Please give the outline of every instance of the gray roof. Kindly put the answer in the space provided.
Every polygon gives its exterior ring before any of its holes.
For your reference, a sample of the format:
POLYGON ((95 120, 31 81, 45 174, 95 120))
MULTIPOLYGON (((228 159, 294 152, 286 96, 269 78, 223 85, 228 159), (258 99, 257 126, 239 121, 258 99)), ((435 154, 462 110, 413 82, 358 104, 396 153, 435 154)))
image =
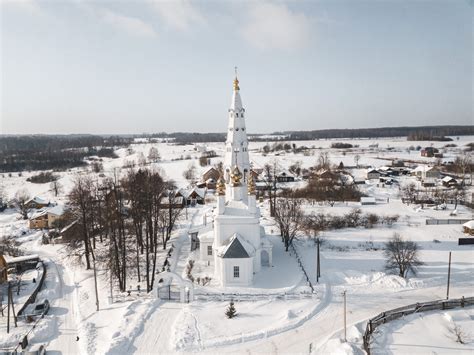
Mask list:
POLYGON ((250 256, 237 237, 236 238, 235 237, 229 246, 222 257, 223 258, 249 258, 250 256))

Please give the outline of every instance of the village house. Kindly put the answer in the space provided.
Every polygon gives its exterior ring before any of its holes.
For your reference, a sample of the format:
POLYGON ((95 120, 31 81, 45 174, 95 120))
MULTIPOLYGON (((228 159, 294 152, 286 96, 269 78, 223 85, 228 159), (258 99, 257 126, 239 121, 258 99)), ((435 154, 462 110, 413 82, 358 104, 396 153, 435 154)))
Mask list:
POLYGON ((412 175, 422 180, 429 179, 436 179, 440 178, 440 171, 436 168, 423 165, 419 165, 421 166, 417 166, 412 172, 412 175))
POLYGON ((286 171, 284 171, 276 175, 276 181, 279 182, 293 182, 295 181, 295 177, 290 173, 286 171))
POLYGON ((26 200, 25 206, 29 209, 41 209, 49 206, 50 204, 50 202, 40 197, 36 196, 31 199, 27 201, 26 200))
POLYGON ((29 229, 49 229, 54 228, 54 223, 64 214, 64 210, 63 206, 58 205, 51 208, 41 210, 31 216, 29 220, 29 229))
POLYGON ((378 170, 374 169, 368 169, 367 174, 367 178, 368 180, 375 179, 379 179, 381 174, 380 173, 378 170))
POLYGON ((82 226, 79 222, 79 220, 76 220, 71 223, 62 229, 59 233, 60 241, 66 243, 74 241, 81 240, 83 236, 82 233, 83 233, 82 226))
POLYGON ((441 179, 443 186, 448 187, 454 187, 458 186, 458 183, 456 179, 450 176, 446 176, 442 179, 441 179))
POLYGON ((205 202, 206 188, 202 188, 194 187, 190 189, 182 189, 178 190, 176 196, 181 196, 184 198, 186 207, 187 206, 194 206, 197 204, 201 204, 201 205, 205 204, 205 202))
POLYGON ((8 266, 8 265, 3 255, 1 253, 0 256, 0 284, 6 282, 8 278, 7 274, 8 266))
POLYGON ((426 157, 434 157, 435 155, 435 154, 439 153, 439 150, 437 148, 431 147, 426 147, 420 151, 421 155, 421 156, 426 157))
POLYGON ((220 175, 220 173, 216 168, 212 167, 211 167, 202 175, 201 180, 196 186, 199 188, 206 188, 212 190, 216 189, 216 184, 218 179, 220 175))

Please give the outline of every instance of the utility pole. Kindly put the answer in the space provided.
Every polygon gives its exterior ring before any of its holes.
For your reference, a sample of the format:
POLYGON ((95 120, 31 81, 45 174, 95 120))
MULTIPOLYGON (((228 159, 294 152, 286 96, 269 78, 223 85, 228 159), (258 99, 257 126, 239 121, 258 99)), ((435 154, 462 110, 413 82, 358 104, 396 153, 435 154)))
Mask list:
POLYGON ((320 240, 318 236, 317 241, 317 273, 316 278, 318 284, 319 282, 319 278, 321 277, 320 268, 320 240))
POLYGON ((346 328, 347 324, 346 313, 346 290, 343 291, 344 305, 344 342, 347 342, 347 332, 346 328))
POLYGON ((447 292, 446 299, 449 299, 449 295, 450 281, 451 265, 451 253, 452 253, 450 250, 449 255, 448 271, 447 288, 447 292))
POLYGON ((99 310, 99 301, 98 292, 97 275, 96 267, 95 254, 93 260, 94 278, 95 291, 96 299, 96 306, 98 312, 99 310))
POLYGON ((10 283, 8 280, 8 289, 7 294, 8 302, 7 300, 8 305, 7 320, 7 334, 9 333, 10 327, 10 304, 11 306, 10 299, 11 295, 10 288, 10 283))

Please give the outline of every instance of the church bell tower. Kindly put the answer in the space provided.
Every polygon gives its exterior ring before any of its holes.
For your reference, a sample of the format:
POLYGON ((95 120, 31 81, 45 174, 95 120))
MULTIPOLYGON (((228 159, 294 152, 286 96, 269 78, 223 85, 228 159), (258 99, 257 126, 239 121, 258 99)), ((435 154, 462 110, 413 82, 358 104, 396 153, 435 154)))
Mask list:
MULTIPOLYGON (((239 81, 237 77, 237 69, 236 71, 233 86, 233 93, 230 107, 228 111, 228 123, 227 136, 225 148, 224 169, 224 177, 226 185, 230 185, 232 182, 232 174, 236 172, 236 167, 242 175, 243 188, 247 189, 247 181, 250 171, 250 166, 248 150, 248 142, 245 123, 245 110, 243 107, 240 92, 239 81)), ((226 200, 231 200, 230 188, 226 188, 226 200)), ((242 195, 244 200, 246 200, 247 193, 245 191, 242 195)))

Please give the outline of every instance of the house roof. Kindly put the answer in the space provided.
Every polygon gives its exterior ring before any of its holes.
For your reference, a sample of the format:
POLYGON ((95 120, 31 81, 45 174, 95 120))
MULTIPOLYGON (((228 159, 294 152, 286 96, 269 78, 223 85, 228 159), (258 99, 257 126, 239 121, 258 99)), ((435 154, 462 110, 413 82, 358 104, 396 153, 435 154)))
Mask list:
POLYGON ((39 256, 36 254, 31 254, 33 255, 28 255, 16 257, 12 257, 5 255, 4 256, 5 260, 8 264, 17 263, 33 260, 39 260, 39 256))
POLYGON ((234 234, 226 248, 223 250, 222 254, 222 258, 227 259, 231 259, 250 258, 250 257, 249 253, 245 249, 241 242, 238 234, 234 234))
POLYGON ((42 198, 37 196, 36 196, 32 198, 25 203, 27 204, 31 202, 34 202, 38 204, 46 204, 46 206, 49 202, 42 198))
POLYGON ((65 227, 60 231, 60 235, 61 234, 65 232, 78 223, 78 220, 76 220, 74 221, 65 227))
POLYGON ((463 227, 465 227, 469 229, 474 229, 474 220, 471 220, 463 224, 463 227))
POLYGON ((360 200, 361 204, 363 202, 367 203, 368 202, 375 203, 376 201, 375 197, 361 197, 360 200))
POLYGON ((445 176, 442 180, 444 182, 456 181, 457 180, 452 177, 450 176, 445 176))
POLYGON ((30 219, 35 219, 45 215, 50 214, 57 216, 62 216, 64 213, 64 206, 60 205, 55 206, 50 208, 44 208, 39 210, 30 217, 30 219))
POLYGON ((206 190, 205 188, 200 188, 194 187, 191 189, 180 189, 178 192, 179 194, 185 198, 188 198, 194 191, 199 197, 204 198, 205 198, 206 190))
POLYGON ((379 173, 379 171, 373 168, 372 169, 368 169, 367 173, 379 173))

